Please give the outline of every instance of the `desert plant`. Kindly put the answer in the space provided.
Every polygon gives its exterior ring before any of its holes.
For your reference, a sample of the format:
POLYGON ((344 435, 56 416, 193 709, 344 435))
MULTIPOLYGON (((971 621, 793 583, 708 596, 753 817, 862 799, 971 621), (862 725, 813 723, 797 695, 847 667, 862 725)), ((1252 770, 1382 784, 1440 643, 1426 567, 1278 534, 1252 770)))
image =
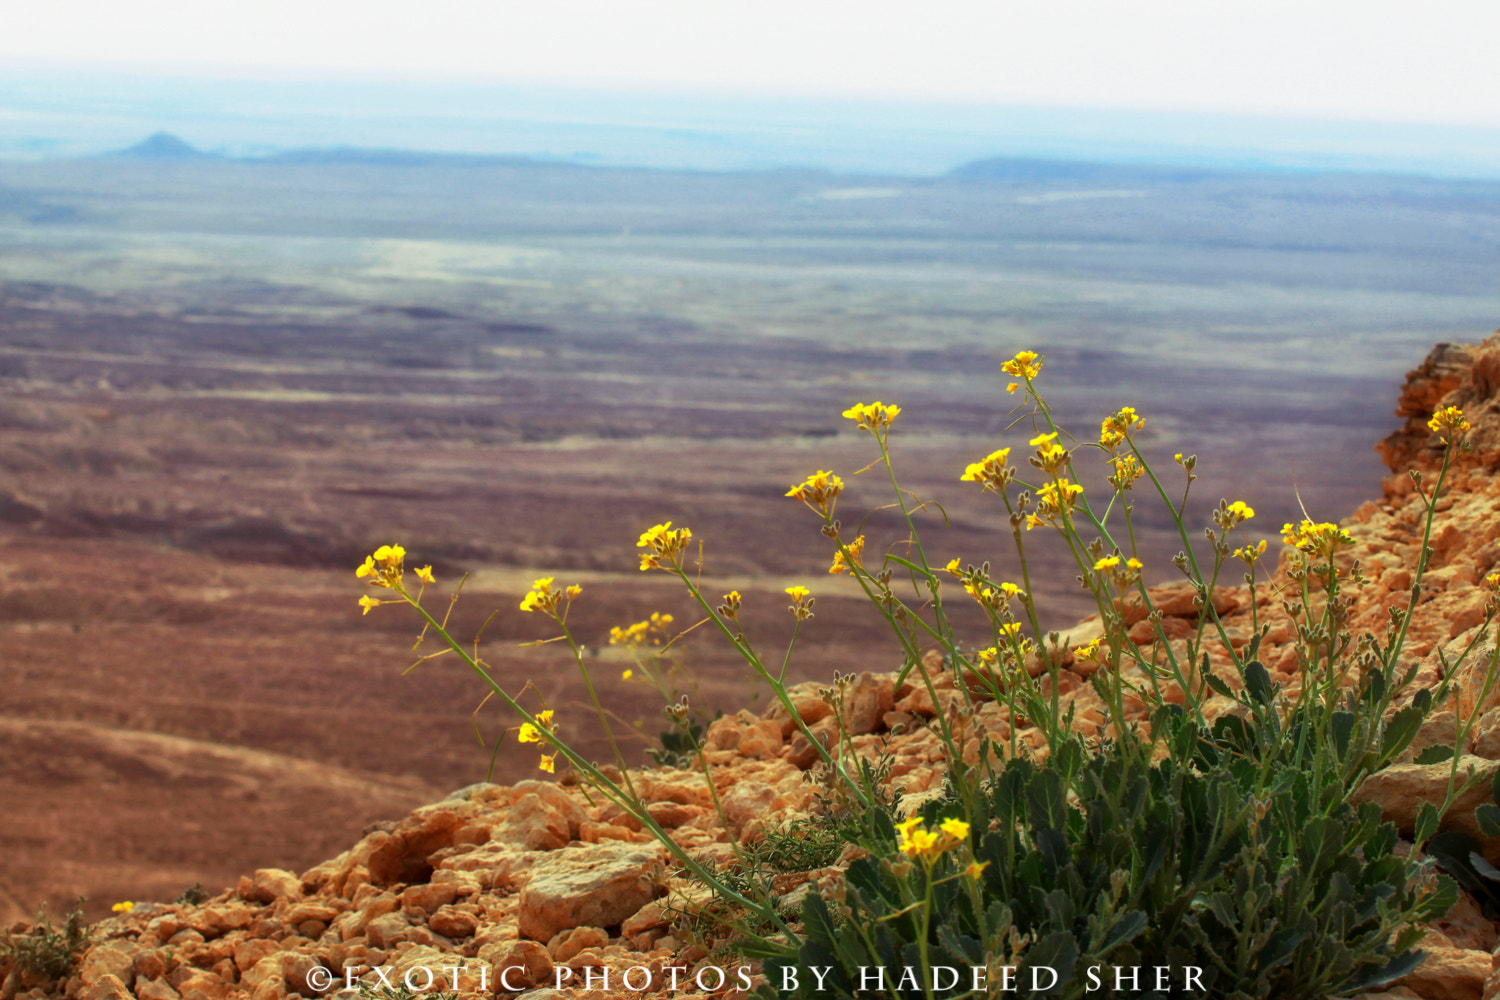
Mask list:
MULTIPOLYGON (((1219 502, 1200 558, 1185 519, 1197 458, 1175 455, 1182 487, 1170 487, 1137 443, 1145 418, 1127 406, 1104 417, 1098 439, 1071 447, 1036 384, 1044 359, 1023 351, 1004 365, 1024 394, 1017 421, 1031 421, 1029 473, 1018 473, 1005 446, 967 467, 960 478, 998 497, 1020 562, 1019 583, 993 578, 990 564, 929 560, 917 522, 932 506, 901 487, 888 445, 901 408, 877 401, 844 412, 871 439, 906 533, 871 566, 864 533, 847 531, 836 514, 843 480, 821 469, 787 492, 817 515, 834 552, 830 571, 853 579, 891 631, 906 665, 899 678, 923 687, 935 707, 943 671, 957 700, 928 723, 947 759, 943 799, 902 820, 881 772, 855 749, 841 715, 843 687, 828 690, 839 738, 825 745, 803 721, 784 685, 799 629, 813 614, 813 596, 803 585, 787 588, 795 628, 779 663, 762 655, 739 623, 740 593, 713 600, 698 585, 704 549, 687 528, 658 523, 640 535, 641 568, 675 575, 715 629, 766 685, 815 754, 840 835, 869 854, 850 864, 843 902, 807 895, 799 924, 782 914, 762 872, 767 858, 739 846, 731 868, 712 871, 690 858, 654 822, 637 795, 567 617, 582 588, 538 578, 520 605, 553 621, 576 662, 620 768, 618 782, 559 738, 549 710, 531 712, 505 690, 404 584, 401 548, 384 545, 358 572, 416 609, 448 653, 456 654, 521 718, 520 740, 546 744, 545 771, 562 758, 593 788, 637 818, 720 901, 715 912, 739 926, 741 949, 765 958, 771 990, 815 992, 824 986, 776 981, 792 964, 829 969, 838 990, 853 996, 920 991, 929 998, 1010 989, 994 982, 1006 965, 1055 969, 1063 994, 1085 990, 1092 965, 1198 967, 1198 986, 1214 997, 1314 996, 1353 991, 1392 979, 1416 961, 1417 924, 1447 908, 1454 890, 1418 854, 1394 856, 1395 830, 1349 799, 1366 777, 1401 755, 1458 672, 1482 668, 1484 694, 1494 688, 1498 652, 1467 664, 1472 642, 1436 691, 1412 690, 1416 670, 1402 655, 1420 593, 1439 496, 1470 426, 1455 408, 1436 413, 1430 426, 1448 444, 1434 484, 1415 483, 1427 507, 1411 597, 1382 637, 1352 635, 1348 626, 1360 567, 1346 555, 1354 539, 1337 525, 1304 520, 1281 530, 1289 554, 1281 605, 1297 636, 1296 675, 1283 685, 1260 662, 1259 562, 1268 546, 1240 538, 1256 511, 1244 501, 1219 502), (1075 651, 1048 641, 1032 592, 1026 542, 1033 529, 1057 534, 1099 610, 1103 634, 1075 651), (1174 644, 1164 630, 1135 543, 1134 503, 1139 484, 1164 506, 1184 546, 1173 561, 1189 582, 1199 614, 1189 637, 1174 644), (1086 663, 1104 715, 1083 729, 1061 701, 1060 669, 1066 655, 1086 663), (1239 565, 1250 590, 1253 634, 1248 641, 1230 634, 1213 605, 1214 588, 1239 565), (949 578, 984 611, 990 633, 976 644, 958 635, 945 602, 949 578), (1004 706, 1008 736, 976 739, 968 724, 984 701, 1004 706), (1104 460, 1110 490, 1098 501, 1084 488, 1079 463, 1090 449, 1104 460), (934 983, 932 971, 953 964, 990 970, 989 986, 934 983), (916 969, 914 984, 859 982, 858 969, 916 969), (1146 621, 1156 641, 1136 644, 1129 624, 1146 621), (1040 732, 1039 747, 1018 739, 1023 723, 1040 732)), ((1417 846, 1435 833, 1441 808, 1427 806, 1418 816, 1417 846)), ((1472 781, 1453 756, 1447 803, 1472 781)), ((1472 728, 1482 697, 1460 714, 1456 746, 1472 728)), ((718 801, 702 752, 695 754, 718 801)), ((688 710, 674 705, 681 732, 688 710)))
POLYGON ((0 948, 0 958, 15 971, 24 985, 41 986, 55 982, 68 975, 76 961, 88 947, 92 936, 82 912, 84 900, 80 897, 65 918, 61 928, 54 928, 47 916, 45 903, 40 907, 30 928, 21 932, 8 934, 0 948))
POLYGON ((959 803, 930 803, 915 819, 884 828, 888 848, 851 863, 843 903, 810 896, 805 903, 802 943, 768 956, 765 966, 770 986, 793 996, 892 997, 897 988, 936 997, 982 995, 987 991, 1066 998, 1098 992, 1111 997, 1116 968, 1131 985, 1120 993, 1148 998, 1188 988, 1213 997, 1315 997, 1374 988, 1409 971, 1421 955, 1409 949, 1422 934, 1411 924, 1445 912, 1455 898, 1451 882, 1431 891, 1412 882, 1402 860, 1391 854, 1398 838, 1374 805, 1344 806, 1325 817, 1307 782, 1290 782, 1269 801, 1250 796, 1227 754, 1205 769, 1146 762, 1117 743, 1091 749, 1076 739, 1058 747, 1045 764, 1014 757, 984 785, 976 827, 941 815, 959 803), (1156 982, 1156 968, 1169 969, 1170 985, 1156 982), (1408 926, 1392 940, 1388 932, 1394 921, 1408 926), (896 981, 908 967, 916 971, 907 984, 896 981), (870 971, 887 969, 884 982, 870 971))

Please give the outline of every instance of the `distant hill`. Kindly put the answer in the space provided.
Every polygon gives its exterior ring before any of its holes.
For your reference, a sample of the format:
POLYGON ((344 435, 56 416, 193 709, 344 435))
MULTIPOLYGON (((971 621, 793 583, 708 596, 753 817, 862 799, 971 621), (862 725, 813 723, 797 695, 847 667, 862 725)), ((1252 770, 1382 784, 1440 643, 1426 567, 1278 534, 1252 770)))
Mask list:
POLYGON ((175 161, 210 159, 215 157, 194 147, 176 135, 163 131, 154 134, 136 145, 112 154, 113 158, 137 160, 152 160, 175 161))

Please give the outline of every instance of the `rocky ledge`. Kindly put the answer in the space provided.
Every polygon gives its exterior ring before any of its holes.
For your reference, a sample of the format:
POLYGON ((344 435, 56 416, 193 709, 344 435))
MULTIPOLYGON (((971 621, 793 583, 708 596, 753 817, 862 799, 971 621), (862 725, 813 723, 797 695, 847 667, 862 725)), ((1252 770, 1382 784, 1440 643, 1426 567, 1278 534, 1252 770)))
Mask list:
MULTIPOLYGON (((719 992, 704 950, 675 928, 674 914, 693 911, 703 892, 674 873, 667 855, 631 816, 565 781, 473 786, 370 832, 346 852, 302 874, 264 868, 202 904, 145 904, 96 926, 94 941, 66 981, 49 993, 1 965, 0 1000, 63 995, 91 1000, 218 1000, 231 997, 277 1000, 347 993, 344 969, 381 969, 394 985, 410 974, 466 997, 521 994, 551 1000, 558 984, 582 1000, 719 992)), ((1380 500, 1367 502, 1345 520, 1364 579, 1357 587, 1352 629, 1383 634, 1390 609, 1408 603, 1421 538, 1422 508, 1410 472, 1435 476, 1443 446, 1425 423, 1438 406, 1459 405, 1473 424, 1473 448, 1451 472, 1432 541, 1434 552, 1405 647, 1422 684, 1431 684, 1478 632, 1490 593, 1483 580, 1500 560, 1500 338, 1475 346, 1441 345, 1408 377, 1397 412, 1408 424, 1377 446, 1392 469, 1380 500)), ((816 752, 779 706, 759 717, 746 712, 716 721, 706 735, 707 757, 725 816, 714 809, 702 773, 659 768, 632 775, 653 817, 684 849, 706 862, 729 859, 732 841, 746 842, 815 810, 817 785, 807 780, 816 752)), ((858 753, 891 759, 889 778, 910 808, 938 790, 946 751, 923 721, 962 703, 939 661, 929 661, 938 696, 889 674, 861 672, 844 694, 845 715, 858 753)), ((1430 1000, 1492 1000, 1500 995, 1496 927, 1466 893, 1446 919, 1433 923, 1422 946, 1428 957, 1415 973, 1380 997, 1430 1000)), ((1417 802, 1441 800, 1448 766, 1402 763, 1377 774, 1361 791, 1409 836, 1417 802)), ((1127 607, 1135 642, 1185 644, 1200 615, 1189 587, 1155 588, 1159 624, 1127 607)), ((1298 685, 1294 631, 1273 594, 1285 580, 1285 561, 1259 595, 1259 620, 1272 625, 1259 657, 1288 689, 1298 685)), ((1500 767, 1500 692, 1492 694, 1464 752, 1485 773, 1500 767)), ((1103 711, 1085 677, 1089 667, 1061 650, 1060 697, 1085 724, 1103 711)), ((1211 598, 1234 643, 1250 641, 1251 595, 1242 587, 1218 589, 1211 598)), ((814 684, 792 690, 796 710, 817 735, 832 735, 831 710, 814 684)), ((1001 709, 983 703, 964 732, 973 753, 983 738, 1009 736, 1001 709)), ((776 890, 786 894, 833 888, 841 874, 837 866, 783 877, 776 890)), ((1478 834, 1472 811, 1488 794, 1489 783, 1449 813, 1444 824, 1478 834)), ((1435 712, 1411 750, 1452 738, 1453 715, 1435 712)), ((1097 618, 1062 634, 1063 643, 1078 646, 1101 631, 1097 618)), ((1500 840, 1482 840, 1489 859, 1500 862, 1500 840)), ((1019 737, 1038 746, 1040 734, 1026 730, 1019 737)))

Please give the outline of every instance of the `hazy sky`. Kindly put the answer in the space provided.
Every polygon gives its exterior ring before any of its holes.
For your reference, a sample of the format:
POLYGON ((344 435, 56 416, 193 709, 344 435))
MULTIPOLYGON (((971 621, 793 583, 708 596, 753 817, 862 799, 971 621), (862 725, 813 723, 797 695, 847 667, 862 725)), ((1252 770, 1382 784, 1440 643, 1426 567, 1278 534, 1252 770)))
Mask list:
POLYGON ((956 98, 989 102, 1205 110, 1500 125, 1500 78, 1493 46, 1500 33, 1500 2, 1399 2, 1392 0, 921 0, 425 0, 8 0, 0 40, 0 58, 131 61, 232 73, 325 70, 407 74, 458 74, 582 83, 610 82, 762 92, 956 98))

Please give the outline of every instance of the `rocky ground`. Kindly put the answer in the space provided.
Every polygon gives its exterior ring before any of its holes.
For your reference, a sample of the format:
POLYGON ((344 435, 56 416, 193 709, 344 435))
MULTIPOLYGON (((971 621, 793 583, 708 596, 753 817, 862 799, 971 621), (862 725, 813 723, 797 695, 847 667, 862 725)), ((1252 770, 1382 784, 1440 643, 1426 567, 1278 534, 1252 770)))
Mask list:
MULTIPOLYGON (((347 966, 411 969, 451 969, 461 995, 520 994, 543 1000, 566 968, 579 997, 668 995, 674 974, 687 993, 712 992, 691 980, 696 970, 715 963, 668 910, 694 893, 638 822, 565 780, 473 786, 372 831, 341 854, 300 874, 264 868, 201 904, 146 904, 97 924, 95 940, 69 977, 50 992, 10 971, 0 997, 183 1000, 252 997, 262 1000, 340 992, 347 966), (584 990, 601 982, 607 969, 611 988, 584 990)), ((1353 629, 1384 634, 1390 608, 1407 604, 1420 540, 1422 506, 1408 471, 1422 470, 1430 485, 1443 452, 1425 422, 1438 405, 1460 405, 1473 423, 1474 448, 1451 474, 1432 540, 1434 554, 1405 647, 1422 684, 1434 682, 1481 626, 1492 590, 1485 581, 1500 555, 1500 339, 1499 335, 1475 347, 1440 346, 1409 378, 1398 411, 1409 423, 1380 446, 1393 472, 1380 499, 1366 503, 1345 521, 1365 578, 1356 591, 1353 629)), ((669 769, 644 770, 633 775, 654 819, 686 850, 705 860, 726 858, 732 841, 754 840, 769 826, 811 814, 819 789, 808 780, 815 753, 783 711, 723 717, 707 733, 707 756, 724 815, 714 809, 702 774, 669 769)), ((846 692, 844 707, 857 753, 893 759, 889 780, 913 803, 941 783, 946 755, 937 737, 921 723, 960 698, 940 677, 937 707, 926 691, 887 674, 865 673, 846 692)), ((1383 997, 1428 1000, 1500 998, 1496 927, 1466 895, 1452 912, 1429 929, 1424 965, 1383 997)), ((1362 790, 1409 836, 1417 802, 1441 797, 1448 766, 1402 763, 1373 778, 1362 790)), ((1259 656, 1285 686, 1298 684, 1292 626, 1280 608, 1286 563, 1259 592, 1254 610, 1271 629, 1259 656)), ((1160 623, 1137 614, 1131 637, 1139 644, 1185 644, 1198 613, 1186 588, 1157 588, 1160 623)), ((1500 708, 1487 703, 1464 751, 1486 773, 1500 767, 1500 708)), ((1233 641, 1249 640, 1252 600, 1244 587, 1218 591, 1213 600, 1233 641)), ((1062 695, 1083 720, 1099 717, 1101 707, 1073 657, 1063 656, 1062 695)), ((828 731, 830 709, 810 683, 794 689, 796 709, 815 732, 828 731)), ((967 732, 971 740, 1008 731, 1002 708, 981 704, 967 732)), ((1452 716, 1437 712, 1418 739, 1418 748, 1452 733, 1452 716)), ((1447 825, 1474 830, 1473 810, 1483 796, 1470 796, 1444 819, 1447 825)), ((788 880, 827 888, 840 877, 836 865, 788 880)), ((1069 634, 1075 644, 1098 632, 1098 621, 1085 621, 1069 634)), ((1469 710, 1478 685, 1465 679, 1459 710, 1469 710)), ((1484 844, 1490 860, 1500 860, 1500 840, 1484 844)))

